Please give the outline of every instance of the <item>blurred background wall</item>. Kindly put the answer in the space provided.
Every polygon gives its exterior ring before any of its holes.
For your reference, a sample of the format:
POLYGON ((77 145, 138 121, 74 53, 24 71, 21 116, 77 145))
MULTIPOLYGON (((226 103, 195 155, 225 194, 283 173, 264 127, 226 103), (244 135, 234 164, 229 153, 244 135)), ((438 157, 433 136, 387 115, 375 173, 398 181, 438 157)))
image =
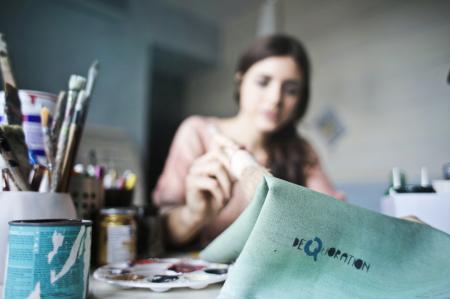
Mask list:
MULTIPOLYGON (((101 72, 96 91, 96 98, 93 102, 89 115, 89 122, 120 127, 127 131, 140 146, 145 146, 145 142, 148 108, 151 104, 151 84, 155 66, 154 57, 156 48, 169 51, 209 63, 213 63, 217 54, 218 28, 215 24, 204 21, 178 9, 171 9, 161 2, 135 0, 131 1, 79 0, 25 0, 9 1, 1 0, 0 19, 0 29, 6 35, 18 82, 22 88, 43 90, 55 93, 66 87, 70 74, 85 74, 91 62, 96 58, 100 61, 101 72)), ((179 68, 187 67, 180 63, 179 68)))
MULTIPOLYGON (((450 141, 450 88, 446 83, 446 77, 450 67, 450 1, 293 1, 284 0, 277 3, 281 22, 281 30, 297 37, 304 42, 310 53, 313 69, 313 88, 311 108, 302 127, 320 149, 325 165, 335 180, 342 182, 385 180, 392 165, 398 165, 417 178, 422 165, 429 167, 433 176, 441 175, 441 164, 449 159, 450 141), (328 147, 315 130, 314 121, 326 107, 332 107, 345 127, 345 133, 337 143, 328 147)), ((231 79, 238 55, 255 34, 260 10, 256 8, 243 16, 224 25, 222 68, 196 76, 189 81, 189 101, 186 109, 191 113, 203 113, 224 114, 236 108, 231 96, 233 88, 231 79)))
POLYGON ((0 0, 0 31, 7 35, 14 67, 20 87, 56 92, 66 87, 69 74, 85 73, 92 60, 100 59, 101 71, 88 119, 89 124, 112 126, 124 130, 135 143, 145 164, 150 190, 158 174, 175 128, 184 117, 194 114, 230 116, 238 110, 232 97, 234 68, 240 53, 269 21, 269 29, 290 34, 302 40, 309 51, 313 68, 313 89, 310 110, 300 128, 318 149, 326 169, 334 181, 352 196, 380 196, 387 185, 391 168, 396 165, 405 170, 410 182, 417 182, 421 166, 427 166, 432 178, 441 177, 442 163, 450 161, 450 86, 445 82, 450 66, 450 2, 445 0, 380 1, 271 0, 265 1, 157 0, 40 0, 0 0), (337 132, 331 142, 320 123, 327 120, 337 132))

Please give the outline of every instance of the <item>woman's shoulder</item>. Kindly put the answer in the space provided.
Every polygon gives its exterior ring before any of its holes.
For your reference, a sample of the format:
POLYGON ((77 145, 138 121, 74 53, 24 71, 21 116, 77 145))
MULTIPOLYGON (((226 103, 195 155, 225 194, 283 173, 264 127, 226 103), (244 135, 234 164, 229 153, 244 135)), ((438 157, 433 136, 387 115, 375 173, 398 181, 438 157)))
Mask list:
POLYGON ((213 127, 215 127, 217 122, 217 118, 208 116, 192 115, 183 120, 179 127, 177 131, 177 136, 182 136, 184 140, 188 142, 201 141, 201 143, 208 144, 208 137, 213 127))
POLYGON ((183 120, 181 124, 180 123, 180 128, 193 128, 199 130, 203 130, 207 128, 208 126, 213 125, 217 122, 218 118, 217 117, 207 116, 196 115, 192 115, 183 120))

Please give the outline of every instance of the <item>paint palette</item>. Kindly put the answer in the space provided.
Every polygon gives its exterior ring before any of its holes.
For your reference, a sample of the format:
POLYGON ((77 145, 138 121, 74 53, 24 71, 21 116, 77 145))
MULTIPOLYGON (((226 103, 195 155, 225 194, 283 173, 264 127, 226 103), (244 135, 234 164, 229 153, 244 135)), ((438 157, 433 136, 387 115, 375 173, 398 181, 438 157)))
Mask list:
POLYGON ((93 274, 95 279, 121 287, 127 287, 148 288, 156 292, 164 292, 172 288, 188 287, 194 289, 201 289, 211 284, 221 282, 225 280, 227 276, 229 266, 225 264, 211 263, 202 260, 189 258, 169 258, 167 259, 150 259, 138 260, 132 263, 122 263, 106 265, 97 269, 93 274))

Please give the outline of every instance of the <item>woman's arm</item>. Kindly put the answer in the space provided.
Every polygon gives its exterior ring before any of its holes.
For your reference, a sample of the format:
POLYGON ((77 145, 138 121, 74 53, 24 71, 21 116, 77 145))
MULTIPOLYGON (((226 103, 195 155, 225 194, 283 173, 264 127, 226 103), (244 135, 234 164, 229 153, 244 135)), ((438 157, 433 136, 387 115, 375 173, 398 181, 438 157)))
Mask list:
POLYGON ((166 217, 166 226, 168 233, 170 242, 176 244, 181 244, 186 242, 193 238, 200 228, 204 225, 205 219, 194 210, 189 209, 186 203, 186 178, 192 165, 196 159, 207 152, 200 133, 201 128, 205 126, 205 121, 200 117, 194 116, 186 119, 178 128, 172 143, 161 175, 152 194, 152 199, 155 205, 160 207, 161 213, 166 217))
POLYGON ((331 182, 321 167, 320 163, 317 163, 316 165, 310 168, 307 172, 306 187, 311 189, 334 197, 340 200, 345 201, 345 194, 342 192, 336 190, 333 186, 331 182))
POLYGON ((153 199, 156 205, 162 207, 163 213, 166 217, 166 225, 170 243, 179 246, 185 244, 195 237, 200 230, 211 221, 227 202, 231 196, 232 181, 229 173, 227 157, 219 151, 215 150, 213 146, 207 146, 211 141, 207 133, 208 122, 200 117, 189 117, 178 129, 170 150, 162 175, 153 194, 153 199))
POLYGON ((231 196, 231 191, 232 181, 229 173, 227 157, 223 153, 213 150, 195 160, 189 170, 186 180, 186 201, 185 205, 177 208, 168 213, 167 226, 171 242, 175 245, 182 245, 190 240, 206 225, 213 219, 226 204, 231 196))
POLYGON ((177 130, 173 140, 162 172, 153 191, 152 196, 153 202, 156 206, 166 208, 169 206, 175 206, 185 204, 185 179, 193 162, 199 157, 205 153, 206 149, 199 132, 200 128, 204 125, 204 120, 200 117, 196 116, 192 116, 183 121, 177 130))
POLYGON ((249 202, 252 198, 257 187, 264 175, 270 175, 266 169, 257 163, 253 156, 247 151, 239 149, 233 142, 217 132, 211 132, 211 148, 207 153, 195 159, 191 164, 185 178, 185 204, 172 209, 168 211, 166 223, 170 242, 175 245, 180 246, 188 242, 194 238, 202 228, 209 224, 225 205, 231 196, 231 188, 234 180, 238 179, 249 202))
POLYGON ((207 219, 203 217, 195 215, 190 211, 188 207, 184 205, 175 208, 169 211, 166 216, 166 227, 168 235, 169 242, 173 245, 178 246, 185 244, 194 238, 201 228, 207 223, 207 219))
POLYGON ((345 201, 345 194, 335 189, 333 185, 323 169, 321 165, 319 156, 310 143, 305 140, 309 151, 310 159, 312 162, 306 169, 305 173, 306 175, 306 187, 318 192, 326 194, 336 198, 337 200, 345 201))

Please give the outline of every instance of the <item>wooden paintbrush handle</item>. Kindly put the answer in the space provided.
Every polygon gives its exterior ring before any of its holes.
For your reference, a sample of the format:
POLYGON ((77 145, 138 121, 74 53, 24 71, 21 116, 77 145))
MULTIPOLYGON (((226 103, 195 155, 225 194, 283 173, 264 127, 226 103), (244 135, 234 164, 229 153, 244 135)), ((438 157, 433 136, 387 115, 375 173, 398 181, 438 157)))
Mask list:
POLYGON ((59 189, 63 167, 64 155, 66 150, 68 135, 69 127, 69 123, 65 121, 62 126, 58 140, 58 144, 57 149, 54 166, 52 174, 51 183, 51 192, 60 192, 61 190, 59 189))
POLYGON ((21 109, 21 102, 18 94, 18 90, 13 86, 8 83, 5 83, 5 97, 4 112, 7 123, 11 125, 17 125, 22 126, 23 116, 21 109))
POLYGON ((60 184, 58 189, 62 192, 67 192, 70 180, 70 176, 73 166, 77 149, 77 145, 78 127, 77 125, 72 123, 70 127, 68 137, 67 146, 62 165, 60 184))
POLYGON ((61 91, 58 96, 57 102, 51 127, 51 131, 50 133, 52 146, 52 150, 54 153, 57 146, 57 145, 59 134, 64 117, 65 110, 66 106, 66 102, 67 100, 65 91, 61 91))
POLYGON ((16 87, 16 82, 13 75, 11 66, 10 61, 8 55, 7 46, 6 42, 2 33, 0 33, 0 65, 3 78, 4 82, 16 87))
POLYGON ((18 189, 22 191, 26 191, 30 190, 29 186, 27 182, 20 171, 19 164, 14 154, 11 150, 11 148, 7 140, 1 133, 0 138, 0 153, 4 160, 11 174, 11 177, 14 183, 18 188, 18 189))

